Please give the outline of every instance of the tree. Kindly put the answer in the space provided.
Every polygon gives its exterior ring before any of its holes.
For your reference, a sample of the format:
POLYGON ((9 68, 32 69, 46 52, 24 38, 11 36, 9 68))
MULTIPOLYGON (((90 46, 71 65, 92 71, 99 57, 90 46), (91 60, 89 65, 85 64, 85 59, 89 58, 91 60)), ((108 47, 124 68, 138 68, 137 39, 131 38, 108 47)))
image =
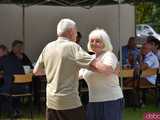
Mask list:
POLYGON ((151 17, 151 21, 156 31, 160 32, 160 4, 158 4, 154 5, 154 7, 153 12, 151 17))
POLYGON ((154 6, 153 3, 147 2, 142 2, 136 5, 136 23, 139 24, 146 23, 150 22, 150 16, 152 16, 153 6, 154 6))
POLYGON ((136 24, 148 24, 152 26, 157 32, 160 32, 160 4, 156 3, 158 4, 151 2, 142 2, 140 3, 139 3, 135 5, 136 11, 136 24))

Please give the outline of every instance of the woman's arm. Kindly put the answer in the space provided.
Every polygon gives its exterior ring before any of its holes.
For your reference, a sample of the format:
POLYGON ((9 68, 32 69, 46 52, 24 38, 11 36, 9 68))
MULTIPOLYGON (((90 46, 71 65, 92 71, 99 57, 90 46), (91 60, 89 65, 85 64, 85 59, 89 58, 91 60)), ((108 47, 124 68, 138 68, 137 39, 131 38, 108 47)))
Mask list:
POLYGON ((112 53, 104 57, 103 63, 100 58, 95 58, 97 59, 93 60, 91 64, 92 68, 93 69, 97 72, 102 73, 107 75, 114 74, 119 75, 120 71, 120 67, 118 63, 117 64, 117 59, 115 55, 112 53))

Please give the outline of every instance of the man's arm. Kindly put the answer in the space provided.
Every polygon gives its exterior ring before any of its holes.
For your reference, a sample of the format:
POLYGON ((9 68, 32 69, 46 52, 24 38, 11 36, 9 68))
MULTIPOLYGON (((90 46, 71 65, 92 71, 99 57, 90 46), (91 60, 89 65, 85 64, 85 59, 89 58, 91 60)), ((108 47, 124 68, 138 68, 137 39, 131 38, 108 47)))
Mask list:
POLYGON ((99 58, 95 59, 91 62, 91 65, 90 65, 93 70, 100 73, 107 74, 105 75, 115 74, 119 76, 120 72, 120 67, 118 63, 117 62, 116 66, 114 65, 114 62, 116 63, 116 59, 117 59, 115 55, 111 53, 111 54, 108 55, 110 56, 106 56, 105 61, 105 63, 110 63, 108 65, 101 62, 101 60, 99 58), (115 68, 114 70, 113 67, 114 66, 116 67, 115 68))
POLYGON ((144 70, 150 67, 145 63, 141 63, 140 65, 140 69, 143 70, 144 70))
POLYGON ((111 65, 108 65, 104 64, 100 61, 95 59, 95 60, 92 61, 90 65, 90 69, 94 71, 108 75, 113 74, 119 75, 120 71, 120 68, 118 64, 117 65, 116 69, 114 71, 111 65))
MULTIPOLYGON (((33 70, 33 74, 38 75, 45 75, 44 65, 43 60, 43 52, 42 52, 39 57, 35 65, 33 70)), ((43 51, 44 51, 44 50, 43 49, 43 51)))
POLYGON ((149 67, 147 63, 149 62, 150 63, 149 61, 151 60, 147 61, 145 61, 144 56, 141 55, 140 58, 140 69, 143 70, 150 68, 149 67))

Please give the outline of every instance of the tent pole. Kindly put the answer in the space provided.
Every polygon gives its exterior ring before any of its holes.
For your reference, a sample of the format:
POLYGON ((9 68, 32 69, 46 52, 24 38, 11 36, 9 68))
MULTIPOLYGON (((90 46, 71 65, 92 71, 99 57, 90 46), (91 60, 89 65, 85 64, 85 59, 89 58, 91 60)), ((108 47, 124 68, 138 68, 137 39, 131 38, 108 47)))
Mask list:
POLYGON ((25 5, 23 3, 22 8, 22 40, 24 43, 24 48, 25 46, 25 5))
MULTIPOLYGON (((120 34, 121 30, 121 21, 120 17, 121 11, 121 0, 118 0, 118 32, 119 46, 119 52, 120 62, 119 60, 120 64, 120 69, 122 69, 122 55, 121 42, 121 32, 120 34)), ((120 74, 120 83, 122 89, 123 87, 123 83, 122 74, 120 74)))

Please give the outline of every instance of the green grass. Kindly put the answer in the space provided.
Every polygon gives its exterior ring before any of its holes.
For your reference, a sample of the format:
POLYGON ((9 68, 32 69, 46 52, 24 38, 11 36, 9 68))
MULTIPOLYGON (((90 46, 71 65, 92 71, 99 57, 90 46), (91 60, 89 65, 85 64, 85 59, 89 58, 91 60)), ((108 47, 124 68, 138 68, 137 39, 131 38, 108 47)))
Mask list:
POLYGON ((140 108, 133 109, 132 107, 126 107, 124 111, 124 115, 123 113, 124 119, 122 120, 144 120, 143 117, 144 113, 147 112, 160 112, 160 105, 159 107, 155 105, 155 96, 154 92, 150 91, 147 95, 146 98, 147 102, 146 100, 146 105, 144 107, 140 108))
MULTIPOLYGON (((148 104, 150 105, 147 105, 143 108, 137 108, 135 109, 131 107, 126 107, 124 111, 124 119, 122 120, 143 120, 143 114, 146 112, 160 112, 160 108, 159 108, 152 104, 148 104)), ((42 112, 36 110, 35 109, 34 114, 33 116, 34 120, 45 120, 45 114, 46 113, 42 112)), ((23 118, 19 119, 16 120, 29 120, 30 118, 29 119, 29 114, 27 113, 23 118)), ((2 119, 1 117, 1 120, 7 120, 7 117, 5 116, 4 115, 2 119)), ((26 111, 25 112, 26 114, 26 111)))
MULTIPOLYGON (((160 112, 160 106, 159 109, 156 105, 155 107, 155 99, 154 101, 153 97, 149 97, 147 104, 148 105, 144 105, 146 106, 142 108, 136 108, 136 109, 132 107, 125 107, 123 117, 124 119, 122 120, 143 120, 143 116, 145 112, 160 112)), ((38 107, 34 106, 33 109, 33 116, 34 120, 45 120, 45 108, 41 109, 43 110, 38 109, 38 107)), ((25 109, 29 107, 26 103, 22 108, 23 114, 21 118, 22 119, 15 119, 18 120, 29 120, 30 118, 29 109, 25 109)), ((0 118, 0 120, 9 120, 9 118, 4 113, 0 113, 3 115, 0 118)))
POLYGON ((147 105, 143 108, 138 108, 134 109, 130 107, 125 108, 124 113, 124 120, 143 120, 143 116, 145 112, 160 112, 160 108, 159 108, 152 104, 148 104, 150 105, 147 105))

